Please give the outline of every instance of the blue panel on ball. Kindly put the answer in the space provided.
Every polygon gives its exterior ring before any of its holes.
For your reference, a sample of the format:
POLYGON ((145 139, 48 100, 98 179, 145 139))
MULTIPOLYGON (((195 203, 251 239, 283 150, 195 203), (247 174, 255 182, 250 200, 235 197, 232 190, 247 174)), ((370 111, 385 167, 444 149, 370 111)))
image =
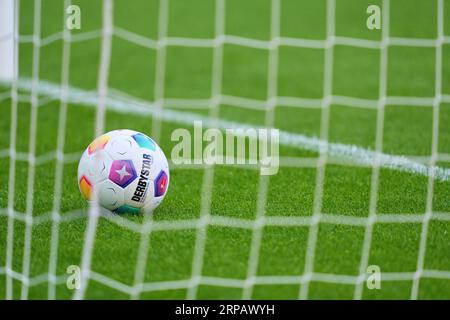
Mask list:
POLYGON ((168 183, 168 178, 167 174, 163 171, 160 171, 159 175, 157 177, 154 182, 155 192, 155 197, 159 197, 164 195, 167 189, 168 183))
POLYGON ((150 138, 143 134, 139 133, 134 135, 133 136, 134 139, 140 147, 148 149, 152 151, 155 151, 156 149, 156 145, 154 141, 150 138))
POLYGON ((115 213, 120 213, 118 214, 125 213, 138 214, 140 211, 140 209, 132 206, 126 205, 124 205, 114 210, 115 213))

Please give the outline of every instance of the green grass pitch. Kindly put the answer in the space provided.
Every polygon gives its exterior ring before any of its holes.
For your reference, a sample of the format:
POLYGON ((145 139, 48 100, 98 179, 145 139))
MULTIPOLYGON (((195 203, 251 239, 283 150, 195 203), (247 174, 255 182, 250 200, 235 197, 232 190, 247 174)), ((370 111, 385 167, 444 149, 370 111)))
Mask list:
MULTIPOLYGON (((166 50, 164 98, 207 99, 211 97, 213 49, 182 46, 168 46, 166 50)), ((421 158, 431 155, 433 112, 431 106, 404 106, 386 105, 383 135, 383 153, 421 158)), ((154 101, 157 52, 113 35, 108 86, 143 100, 154 101)), ((144 279, 145 283, 191 279, 197 231, 192 228, 151 232, 144 279)), ((388 51, 387 96, 435 97, 435 48, 390 46, 388 51)), ((92 258, 91 270, 132 287, 141 236, 101 217, 98 224, 92 258)), ((328 163, 325 168, 322 213, 355 217, 368 217, 372 168, 328 163)), ((333 54, 332 93, 336 95, 376 100, 379 96, 380 50, 336 45, 333 54)), ((415 222, 379 223, 374 225, 369 264, 379 265, 383 273, 415 273, 417 266, 422 224, 415 222)), ((252 230, 236 227, 207 226, 202 276, 246 280, 252 238, 252 230)), ((304 273, 309 227, 264 226, 256 276, 299 276, 304 273)), ((314 273, 358 276, 365 230, 364 226, 320 223, 314 262, 314 273)), ((279 49, 277 95, 317 99, 323 98, 325 50, 283 46, 279 49)), ((262 100, 267 99, 268 50, 225 44, 223 50, 222 94, 262 100)), ((257 210, 259 174, 256 170, 226 166, 215 166, 210 215, 254 220, 257 210)), ((283 167, 276 176, 270 176, 265 216, 312 216, 317 169, 313 167, 283 167)), ((381 169, 377 206, 377 214, 422 214, 426 213, 427 177, 381 169)), ((199 218, 201 209, 204 168, 172 168, 168 195, 153 217, 156 222, 199 218)), ((331 105, 328 140, 333 142, 375 149, 377 110, 340 105, 331 105)), ((433 39, 437 38, 437 1, 413 0, 390 0, 390 36, 433 39)), ((280 35, 286 37, 320 40, 326 39, 326 0, 281 0, 280 35)), ((210 0, 169 0, 167 34, 172 37, 214 38, 214 1, 210 0)), ((271 0, 226 0, 225 34, 270 41, 271 0)), ((114 26, 157 40, 159 1, 136 1, 114 0, 114 26)), ((69 85, 87 90, 96 90, 100 55, 101 37, 71 43, 69 85)), ((365 28, 366 9, 369 4, 383 4, 380 0, 336 0, 335 31, 337 36, 376 40, 381 40, 381 31, 365 28)), ((80 154, 94 137, 95 108, 69 103, 67 117, 64 154, 80 154)), ((87 223, 87 217, 60 223, 56 275, 64 276, 68 265, 80 265, 87 223)), ((313 136, 320 136, 321 108, 297 108, 279 105, 274 110, 274 125, 281 130, 313 136)), ((429 224, 424 269, 450 272, 450 221, 432 219, 429 224)), ((20 102, 18 106, 17 144, 10 147, 11 98, 0 100, 0 150, 14 149, 20 153, 28 152, 30 125, 30 102, 20 102)), ((48 101, 38 108, 36 156, 43 155, 56 150, 60 102, 48 101)), ((33 217, 52 212, 56 161, 52 160, 35 167, 33 217)), ((48 222, 33 226, 31 243, 30 278, 48 273, 52 224, 48 222)), ((39 79, 61 85, 62 39, 41 47, 39 79)), ((6 265, 9 156, 2 156, 0 163, 0 268, 6 265)), ((61 214, 88 207, 77 190, 76 161, 64 164, 61 206, 61 214)), ((309 286, 309 299, 352 299, 356 287, 351 284, 312 281, 309 286)), ((410 299, 413 281, 409 279, 395 281, 383 280, 381 290, 363 290, 362 299, 410 299)), ((42 0, 41 39, 61 31, 64 13, 63 1, 42 0)), ((105 131, 126 127, 152 135, 152 118, 106 111, 105 131)), ((299 284, 258 284, 253 287, 252 299, 298 299, 299 284)), ((265 111, 220 104, 218 118, 249 124, 264 125, 265 111)), ((82 11, 82 28, 73 35, 101 29, 101 0, 73 0, 82 11)), ((450 299, 450 279, 424 278, 420 280, 418 299, 450 299)), ((197 299, 241 299, 244 288, 237 286, 222 286, 218 283, 198 286, 197 299)), ((19 212, 26 212, 28 163, 19 159, 16 163, 14 209, 19 212)), ((450 104, 440 105, 438 153, 450 154, 450 104)), ((12 269, 22 273, 26 223, 15 219, 12 269)), ((435 181, 432 211, 450 213, 450 182, 435 181)), ((129 299, 128 295, 91 279, 85 298, 104 299, 129 299)), ((20 35, 32 35, 34 1, 21 0, 20 35)), ((20 47, 20 77, 32 77, 32 43, 21 42, 20 47)), ((142 299, 185 299, 187 288, 142 292, 142 299)), ((161 134, 157 140, 169 158, 174 142, 170 142, 170 133, 180 125, 162 121, 161 134)), ((442 94, 450 94, 450 46, 443 44, 442 94)), ((281 145, 281 157, 317 158, 318 154, 281 145)), ((29 288, 29 299, 47 299, 49 285, 44 282, 29 288)), ((450 1, 444 0, 444 34, 450 37, 450 1)), ((70 299, 74 293, 62 283, 56 286, 56 299, 70 299)), ((13 298, 20 299, 21 281, 13 279, 13 298)), ((6 297, 6 275, 0 275, 0 298, 6 297)), ((207 116, 209 111, 193 106, 187 110, 207 116)), ((125 216, 133 222, 143 223, 143 216, 125 216)), ((0 87, 0 94, 7 92, 9 87, 0 87)), ((450 163, 438 162, 439 166, 450 167, 450 163)))

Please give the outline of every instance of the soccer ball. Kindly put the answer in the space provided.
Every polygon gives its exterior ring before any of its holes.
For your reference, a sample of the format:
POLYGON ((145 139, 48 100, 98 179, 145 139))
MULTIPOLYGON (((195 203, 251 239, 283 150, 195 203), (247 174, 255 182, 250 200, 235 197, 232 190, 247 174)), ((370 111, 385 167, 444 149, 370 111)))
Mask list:
POLYGON ((95 190, 99 205, 116 213, 150 213, 161 203, 167 191, 169 183, 169 171, 167 159, 160 147, 150 138, 142 133, 130 130, 115 130, 104 134, 95 139, 84 152, 80 160, 78 168, 78 181, 80 192, 87 201, 91 201, 95 190))

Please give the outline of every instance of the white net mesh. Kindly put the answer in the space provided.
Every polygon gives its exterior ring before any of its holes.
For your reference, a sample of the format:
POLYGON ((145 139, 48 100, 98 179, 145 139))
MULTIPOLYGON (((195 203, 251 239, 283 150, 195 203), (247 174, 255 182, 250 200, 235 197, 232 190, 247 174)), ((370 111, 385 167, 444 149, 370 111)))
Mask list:
MULTIPOLYGON (((226 128, 246 125, 219 119, 218 109, 221 104, 265 111, 265 126, 274 127, 274 110, 279 105, 302 108, 317 108, 322 110, 319 140, 285 132, 280 133, 281 144, 319 152, 319 158, 303 158, 281 157, 280 166, 316 169, 313 215, 304 217, 277 217, 265 215, 269 183, 269 176, 260 176, 255 220, 211 215, 211 202, 215 167, 211 165, 200 166, 204 171, 200 215, 198 219, 166 221, 154 221, 151 214, 140 224, 116 215, 100 216, 98 206, 90 206, 81 262, 82 278, 81 289, 74 291, 73 299, 84 299, 89 281, 94 281, 139 299, 144 292, 174 289, 188 289, 186 298, 196 299, 199 284, 243 289, 242 298, 251 298, 254 286, 264 284, 301 284, 298 296, 302 300, 309 298, 309 284, 313 281, 354 285, 354 299, 361 299, 367 275, 374 225, 386 223, 392 224, 412 223, 422 225, 416 272, 384 272, 382 276, 385 281, 414 281, 410 298, 417 300, 421 277, 450 280, 450 271, 427 270, 424 266, 429 220, 450 221, 450 213, 433 211, 434 180, 450 180, 450 171, 435 166, 437 162, 450 160, 450 154, 439 153, 438 144, 440 105, 450 102, 450 96, 442 93, 442 80, 443 46, 450 43, 450 38, 444 36, 444 0, 437 0, 437 39, 394 38, 389 35, 389 0, 382 1, 383 14, 382 41, 339 37, 335 35, 335 0, 328 0, 326 7, 326 39, 318 40, 280 37, 280 0, 271 0, 271 40, 264 41, 225 34, 225 0, 215 0, 215 35, 213 39, 178 38, 168 37, 168 0, 161 0, 158 16, 158 40, 151 39, 113 25, 113 0, 103 0, 103 26, 101 30, 73 35, 66 30, 41 39, 41 0, 34 0, 34 34, 18 36, 18 11, 25 10, 15 1, 14 49, 14 75, 18 74, 19 43, 29 43, 33 45, 32 79, 12 78, 10 93, 0 95, 0 99, 11 99, 10 149, 0 150, 1 158, 10 158, 7 208, 0 208, 0 215, 8 218, 6 245, 6 265, 0 267, 0 274, 6 275, 6 298, 13 298, 13 279, 21 282, 21 299, 28 299, 28 288, 48 282, 48 299, 55 299, 55 286, 66 281, 67 275, 57 275, 59 223, 86 218, 86 210, 77 210, 61 215, 61 204, 64 164, 77 162, 80 154, 64 154, 67 103, 76 103, 96 108, 95 135, 104 132, 105 108, 118 112, 152 116, 152 136, 158 141, 163 121, 189 125, 200 116, 165 109, 169 107, 192 107, 209 110, 209 116, 201 118, 208 127, 226 128), (383 154, 383 131, 385 120, 385 107, 389 104, 415 106, 433 106, 432 155, 420 159, 411 159, 383 154), (108 87, 112 35, 156 51, 156 75, 153 102, 144 101, 108 87), (212 48, 213 56, 211 95, 210 99, 168 99, 164 97, 166 61, 166 50, 168 46, 212 48), (389 46, 408 46, 434 48, 436 53, 435 62, 435 94, 432 98, 393 96, 387 96, 388 50, 389 46), (91 262, 98 219, 106 219, 121 227, 140 234, 141 238, 134 273, 134 284, 130 286, 91 269, 91 262), (336 45, 380 50, 379 98, 375 100, 333 95, 333 51, 336 45), (366 217, 322 213, 325 167, 331 163, 372 168, 369 213, 366 217), (183 280, 145 282, 145 273, 151 232, 155 230, 196 230, 196 236, 191 277, 183 280), (277 91, 279 46, 325 49, 323 97, 319 99, 279 96, 277 91), (225 44, 267 50, 269 55, 266 101, 222 94, 223 48, 225 44), (309 227, 304 273, 297 276, 261 276, 257 274, 263 229, 268 226, 309 227), (245 280, 202 276, 207 226, 223 226, 250 230, 252 236, 245 280), (321 223, 362 227, 365 231, 358 276, 315 272, 314 267, 319 227, 321 223), (381 167, 428 176, 426 211, 422 214, 380 214, 377 209, 381 167), (328 143, 330 108, 333 103, 377 111, 375 151, 328 143), (97 92, 71 88, 69 84, 71 43, 96 39, 101 38, 101 62, 99 66, 97 92), (38 107, 49 100, 60 100, 57 144, 54 152, 36 156, 36 132, 38 107), (33 205, 35 166, 56 160, 53 207, 52 212, 33 217, 33 205), (30 278, 30 255, 32 240, 32 226, 52 222, 49 272, 30 278), (61 83, 56 84, 40 80, 39 60, 41 47, 63 39, 61 83), (24 92, 29 93, 22 98, 31 103, 29 153, 16 152, 18 104, 24 92), (16 161, 26 161, 28 165, 26 204, 25 213, 14 210, 16 174, 16 161), (14 221, 25 222, 25 233, 22 270, 13 270, 12 263, 14 255, 14 221)), ((65 8, 70 4, 70 0, 65 0, 65 8)))

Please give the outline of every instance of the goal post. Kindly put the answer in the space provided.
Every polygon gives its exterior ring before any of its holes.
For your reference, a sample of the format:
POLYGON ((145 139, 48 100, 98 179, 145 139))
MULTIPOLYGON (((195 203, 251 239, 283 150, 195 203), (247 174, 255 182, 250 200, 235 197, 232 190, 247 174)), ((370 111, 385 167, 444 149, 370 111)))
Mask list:
POLYGON ((14 10, 14 0, 0 0, 0 65, 1 63, 0 72, 0 81, 9 82, 14 78, 14 10))

